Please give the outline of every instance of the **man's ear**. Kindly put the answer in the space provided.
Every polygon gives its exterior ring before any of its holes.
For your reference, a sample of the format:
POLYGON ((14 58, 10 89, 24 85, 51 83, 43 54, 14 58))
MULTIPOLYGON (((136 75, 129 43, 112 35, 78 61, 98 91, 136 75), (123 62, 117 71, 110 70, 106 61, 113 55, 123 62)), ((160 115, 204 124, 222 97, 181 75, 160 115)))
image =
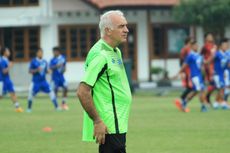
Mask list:
POLYGON ((105 29, 105 33, 108 35, 112 34, 111 33, 111 29, 107 27, 105 29))

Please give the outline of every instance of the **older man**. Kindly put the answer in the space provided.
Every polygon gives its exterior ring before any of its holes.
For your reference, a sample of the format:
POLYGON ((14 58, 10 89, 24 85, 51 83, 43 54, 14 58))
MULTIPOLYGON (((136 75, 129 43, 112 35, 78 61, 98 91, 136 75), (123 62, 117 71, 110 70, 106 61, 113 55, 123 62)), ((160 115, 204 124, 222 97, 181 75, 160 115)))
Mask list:
POLYGON ((127 41, 128 28, 127 27, 127 22, 122 12, 117 10, 113 10, 105 13, 101 16, 99 26, 101 34, 101 39, 92 47, 87 56, 85 67, 86 73, 82 80, 78 89, 77 94, 84 109, 85 110, 83 128, 83 141, 91 141, 95 140, 99 145, 99 153, 126 153, 126 135, 128 127, 128 123, 131 101, 131 94, 128 81, 122 59, 121 51, 117 47, 118 45, 127 41))

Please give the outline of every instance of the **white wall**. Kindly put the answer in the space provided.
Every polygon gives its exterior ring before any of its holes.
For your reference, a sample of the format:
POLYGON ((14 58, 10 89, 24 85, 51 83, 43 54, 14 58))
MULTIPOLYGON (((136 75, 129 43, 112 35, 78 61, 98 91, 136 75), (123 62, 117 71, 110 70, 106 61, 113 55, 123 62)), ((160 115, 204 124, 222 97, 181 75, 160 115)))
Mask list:
POLYGON ((31 77, 29 73, 28 74, 29 63, 25 62, 20 62, 22 63, 14 63, 13 67, 10 70, 10 74, 11 78, 14 83, 15 86, 20 88, 22 90, 27 90, 31 81, 31 77))
POLYGON ((138 63, 137 67, 138 77, 138 81, 147 81, 149 76, 149 57, 148 38, 148 33, 147 28, 148 30, 147 23, 147 11, 127 11, 127 16, 126 16, 129 23, 132 24, 134 23, 137 24, 137 63, 138 63))
POLYGON ((175 23, 175 21, 172 16, 172 12, 168 10, 153 10, 151 11, 151 15, 150 19, 152 23, 175 23))
POLYGON ((179 70, 180 69, 179 64, 179 59, 165 59, 167 60, 159 59, 155 59, 151 61, 151 66, 154 67, 159 67, 164 69, 166 68, 167 73, 168 71, 168 76, 171 77, 175 76, 179 70))
POLYGON ((65 12, 70 12, 88 10, 92 10, 93 8, 82 1, 80 0, 53 0, 52 7, 53 11, 56 12, 60 12, 58 11, 65 12))
POLYGON ((203 46, 204 44, 204 32, 202 27, 196 27, 196 38, 199 48, 200 51, 203 46))
POLYGON ((24 7, 1 7, 0 12, 0 27, 5 27, 21 26, 25 26, 40 25, 43 23, 39 22, 38 22, 37 18, 43 18, 47 19, 48 18, 52 15, 51 12, 52 12, 50 2, 51 4, 51 0, 40 0, 38 6, 24 7))
POLYGON ((81 81, 83 77, 84 73, 84 62, 68 62, 67 66, 67 70, 65 75, 68 82, 71 83, 77 83, 81 81))

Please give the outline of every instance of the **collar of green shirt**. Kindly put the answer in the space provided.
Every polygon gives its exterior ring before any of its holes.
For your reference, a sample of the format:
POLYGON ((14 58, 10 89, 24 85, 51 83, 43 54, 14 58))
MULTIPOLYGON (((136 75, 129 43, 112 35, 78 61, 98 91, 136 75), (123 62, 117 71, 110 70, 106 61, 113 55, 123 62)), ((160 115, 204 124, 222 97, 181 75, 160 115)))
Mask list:
POLYGON ((117 51, 117 47, 115 48, 113 48, 107 43, 102 39, 99 40, 102 42, 103 46, 104 49, 105 47, 106 51, 115 51, 116 52, 117 51))

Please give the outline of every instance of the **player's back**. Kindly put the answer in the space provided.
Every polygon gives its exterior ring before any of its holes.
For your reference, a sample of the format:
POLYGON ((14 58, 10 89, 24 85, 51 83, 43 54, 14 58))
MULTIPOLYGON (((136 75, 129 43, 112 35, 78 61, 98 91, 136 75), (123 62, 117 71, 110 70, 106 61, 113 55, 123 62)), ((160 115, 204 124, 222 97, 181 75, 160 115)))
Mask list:
POLYGON ((2 56, 4 57, 1 57, 0 63, 1 71, 1 76, 3 81, 11 80, 10 79, 10 77, 9 72, 5 73, 3 73, 3 70, 8 68, 9 66, 9 61, 6 57, 2 56))
POLYGON ((214 71, 215 75, 219 75, 223 76, 224 75, 224 71, 226 67, 227 62, 228 60, 226 55, 222 50, 221 52, 220 50, 216 52, 214 58, 214 71))
MULTIPOLYGON (((2 71, 1 64, 0 65, 0 81, 2 81, 2 71)), ((2 57, 0 55, 0 63, 1 63, 1 59, 2 57)))
POLYGON ((66 58, 62 55, 57 56, 59 57, 53 57, 50 62, 50 68, 53 66, 59 65, 62 64, 62 65, 61 67, 52 69, 52 79, 54 80, 60 78, 62 78, 64 74, 66 63, 66 58))
POLYGON ((198 76, 202 75, 201 74, 201 67, 203 62, 203 58, 200 54, 193 51, 191 51, 188 55, 185 62, 187 63, 190 69, 191 73, 191 77, 198 76))
POLYGON ((38 83, 42 81, 45 81, 46 79, 47 68, 47 64, 46 60, 42 59, 34 58, 35 59, 31 59, 33 60, 31 61, 29 69, 31 70, 38 69, 39 67, 40 71, 32 74, 33 76, 32 75, 32 80, 34 83, 38 83))
POLYGON ((227 59, 226 69, 230 70, 229 66, 230 62, 230 50, 227 50, 225 53, 225 55, 227 59))

